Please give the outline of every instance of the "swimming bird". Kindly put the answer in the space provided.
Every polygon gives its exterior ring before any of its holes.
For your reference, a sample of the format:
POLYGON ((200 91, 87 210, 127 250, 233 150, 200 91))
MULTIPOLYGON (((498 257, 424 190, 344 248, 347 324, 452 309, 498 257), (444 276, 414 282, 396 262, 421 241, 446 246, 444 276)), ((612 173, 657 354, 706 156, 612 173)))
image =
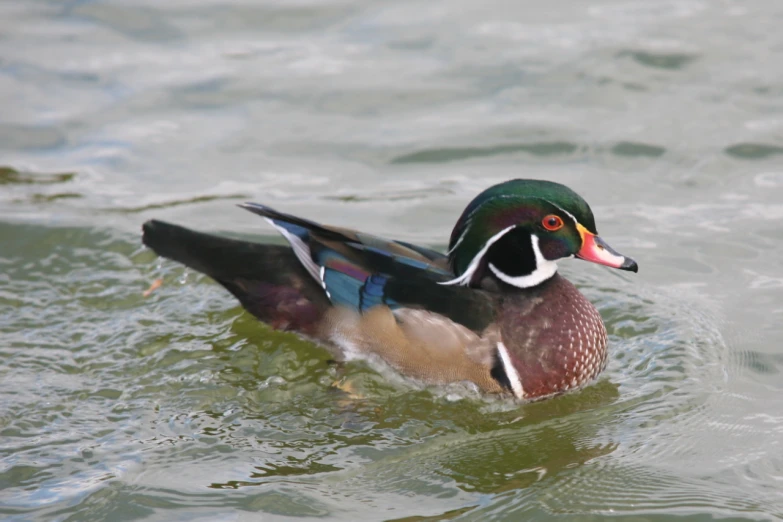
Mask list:
POLYGON ((248 312, 275 329, 296 332, 325 346, 345 360, 360 358, 381 360, 406 377, 427 384, 472 383, 483 393, 505 395, 525 400, 540 399, 583 386, 597 376, 607 363, 607 332, 598 310, 576 287, 557 272, 557 260, 572 257, 636 273, 637 262, 614 251, 597 233, 593 212, 583 198, 565 185, 543 180, 515 179, 487 188, 470 202, 453 228, 447 253, 344 228, 327 226, 255 203, 246 203, 239 206, 264 218, 286 238, 288 245, 264 244, 220 237, 153 220, 143 224, 143 243, 160 255, 210 276, 234 295, 248 312))

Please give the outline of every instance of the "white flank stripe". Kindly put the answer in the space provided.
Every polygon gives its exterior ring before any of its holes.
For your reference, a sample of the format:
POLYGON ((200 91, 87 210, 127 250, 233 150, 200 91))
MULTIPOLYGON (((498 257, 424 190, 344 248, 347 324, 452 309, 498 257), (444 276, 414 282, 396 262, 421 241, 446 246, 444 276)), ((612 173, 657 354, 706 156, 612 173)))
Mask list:
POLYGON ((524 398, 524 391, 518 372, 514 367, 506 348, 502 341, 498 341, 497 346, 497 350, 503 365, 504 371, 510 383, 515 396, 520 399, 524 398))
POLYGON ((491 271, 502 281, 510 285, 520 288, 529 288, 540 284, 553 276, 557 270, 557 266, 556 262, 545 259, 539 248, 539 239, 537 235, 531 233, 531 243, 535 256, 536 264, 536 268, 532 273, 522 276, 511 276, 504 273, 492 264, 488 265, 491 271))

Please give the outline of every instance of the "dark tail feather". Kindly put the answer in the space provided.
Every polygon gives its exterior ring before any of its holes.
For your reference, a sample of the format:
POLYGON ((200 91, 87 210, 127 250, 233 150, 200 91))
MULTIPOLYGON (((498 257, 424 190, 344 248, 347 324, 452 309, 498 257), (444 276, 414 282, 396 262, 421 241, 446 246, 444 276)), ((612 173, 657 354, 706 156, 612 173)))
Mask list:
POLYGON ((276 221, 280 221, 297 225, 307 229, 322 229, 321 225, 307 219, 280 212, 270 207, 257 203, 247 202, 237 205, 240 207, 256 214, 276 221))
POLYGON ((263 256, 261 245, 224 238, 193 231, 186 228, 155 220, 151 220, 143 224, 142 242, 161 256, 171 259, 212 277, 217 280, 226 277, 247 276, 251 275, 256 261, 263 256))
MULTIPOLYGON (((277 211, 265 205, 249 202, 237 205, 260 216, 270 219, 279 225, 281 225, 288 229, 285 224, 290 224, 308 231, 316 232, 321 238, 342 241, 348 240, 349 241, 356 239, 344 235, 343 231, 333 229, 307 219, 277 211)), ((289 229, 292 233, 295 231, 289 229)))
POLYGON ((297 259, 290 247, 255 243, 220 237, 155 220, 144 223, 142 241, 159 255, 176 261, 211 277, 230 291, 248 311, 263 321, 278 329, 293 330, 314 336, 318 321, 329 303, 322 289, 311 277, 297 259))

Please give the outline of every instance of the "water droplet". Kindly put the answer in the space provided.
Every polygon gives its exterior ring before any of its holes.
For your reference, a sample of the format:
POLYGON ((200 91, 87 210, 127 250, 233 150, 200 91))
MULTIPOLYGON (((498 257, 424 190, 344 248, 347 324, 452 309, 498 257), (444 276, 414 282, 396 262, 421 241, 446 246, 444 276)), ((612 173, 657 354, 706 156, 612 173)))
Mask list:
POLYGON ((189 275, 189 270, 186 268, 183 272, 178 279, 178 283, 182 285, 183 285, 187 284, 189 275))

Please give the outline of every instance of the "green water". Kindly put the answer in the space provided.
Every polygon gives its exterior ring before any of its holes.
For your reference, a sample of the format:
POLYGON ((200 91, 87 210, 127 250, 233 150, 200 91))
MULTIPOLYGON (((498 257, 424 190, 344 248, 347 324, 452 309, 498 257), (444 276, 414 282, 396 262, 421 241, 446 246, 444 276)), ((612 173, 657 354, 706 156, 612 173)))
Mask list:
POLYGON ((0 517, 4 520, 434 520, 778 520, 783 518, 783 167, 783 4, 775 1, 554 1, 260 2, 45 1, 0 2, 0 517), (260 325, 210 279, 158 258, 139 244, 139 226, 153 216, 208 231, 279 241, 268 225, 234 205, 250 199, 318 220, 441 248, 465 204, 484 187, 512 177, 535 177, 566 183, 591 202, 603 238, 640 263, 639 274, 627 274, 569 259, 560 268, 599 307, 610 333, 611 362, 599 381, 578 392, 527 406, 477 397, 463 389, 421 388, 357 362, 338 369, 318 346, 260 325), (145 298, 144 291, 159 277, 164 285, 145 298), (352 395, 332 385, 349 382, 352 395))

